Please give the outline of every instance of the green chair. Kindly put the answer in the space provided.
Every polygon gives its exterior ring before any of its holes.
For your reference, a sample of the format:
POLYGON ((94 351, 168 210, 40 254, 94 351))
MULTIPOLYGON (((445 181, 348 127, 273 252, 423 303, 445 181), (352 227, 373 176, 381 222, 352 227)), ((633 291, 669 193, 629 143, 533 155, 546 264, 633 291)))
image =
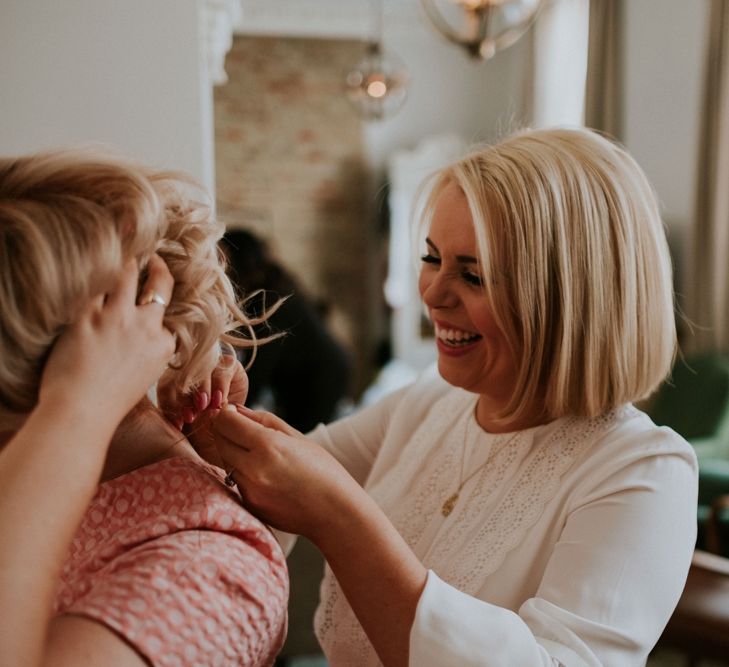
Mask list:
POLYGON ((718 459, 729 460, 729 357, 716 354, 707 354, 684 360, 680 359, 676 362, 670 378, 660 389, 651 403, 649 413, 656 424, 668 426, 682 435, 694 446, 699 459, 718 459))
POLYGON ((655 424, 668 426, 686 438, 694 446, 699 462, 699 495, 697 548, 707 549, 707 523, 710 519, 716 523, 716 534, 719 540, 719 552, 729 557, 729 512, 725 496, 729 496, 729 356, 716 354, 705 354, 676 362, 670 378, 659 390, 647 410, 655 424))

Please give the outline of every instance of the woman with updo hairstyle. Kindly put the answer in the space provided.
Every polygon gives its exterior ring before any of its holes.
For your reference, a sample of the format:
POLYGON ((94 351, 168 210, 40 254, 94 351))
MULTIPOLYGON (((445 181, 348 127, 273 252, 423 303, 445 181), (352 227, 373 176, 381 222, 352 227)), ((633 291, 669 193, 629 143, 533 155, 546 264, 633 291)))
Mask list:
POLYGON ((642 170, 622 147, 586 128, 520 131, 490 146, 481 147, 434 175, 425 188, 421 222, 419 290, 436 335, 437 369, 371 407, 302 436, 271 415, 243 409, 220 411, 213 424, 219 453, 233 471, 246 505, 276 527, 309 538, 328 560, 314 628, 331 667, 432 667, 643 666, 680 597, 691 561, 696 531, 697 463, 691 447, 671 429, 658 427, 632 403, 648 397, 669 374, 676 348, 670 256, 656 198, 642 170))
POLYGON ((285 635, 288 580, 282 551, 266 527, 241 507, 239 495, 224 482, 225 472, 205 462, 153 402, 155 383, 165 369, 166 392, 188 398, 192 406, 170 416, 179 428, 193 411, 198 429, 228 400, 245 401, 245 377, 230 348, 255 345, 233 331, 251 324, 237 304, 216 243, 224 231, 192 182, 181 175, 158 172, 92 152, 71 150, 0 159, 0 595, 0 653, 4 665, 271 665, 285 635))

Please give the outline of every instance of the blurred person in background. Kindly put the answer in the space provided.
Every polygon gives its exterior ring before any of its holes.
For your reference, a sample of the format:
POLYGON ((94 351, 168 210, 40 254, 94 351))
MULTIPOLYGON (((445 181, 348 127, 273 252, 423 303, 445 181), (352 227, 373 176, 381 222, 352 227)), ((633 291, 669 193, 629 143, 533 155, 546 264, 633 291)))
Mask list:
MULTIPOLYGON (((248 405, 263 405, 302 432, 309 431, 318 424, 331 421, 345 410, 351 395, 351 363, 348 352, 327 327, 326 305, 315 302, 307 296, 291 273, 275 259, 266 243, 249 230, 231 229, 225 233, 221 245, 229 261, 229 275, 246 299, 245 308, 252 316, 259 316, 281 298, 285 299, 263 324, 256 326, 255 333, 261 338, 282 333, 278 338, 258 347, 252 364, 247 370, 249 382, 248 405)), ((241 350, 238 355, 243 364, 247 365, 252 356, 249 350, 241 350)))

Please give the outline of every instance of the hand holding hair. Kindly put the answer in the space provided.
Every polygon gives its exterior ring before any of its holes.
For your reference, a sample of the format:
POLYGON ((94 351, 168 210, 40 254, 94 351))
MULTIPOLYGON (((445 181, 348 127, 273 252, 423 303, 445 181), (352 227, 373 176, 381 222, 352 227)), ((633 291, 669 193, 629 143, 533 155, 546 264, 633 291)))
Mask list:
POLYGON ((139 400, 159 375, 174 353, 174 336, 163 324, 165 305, 171 298, 174 281, 164 261, 154 254, 148 263, 148 277, 140 293, 154 297, 145 303, 135 304, 139 271, 136 260, 129 260, 123 268, 116 287, 106 294, 99 294, 82 310, 78 319, 65 330, 54 345, 44 369, 39 392, 39 402, 67 402, 71 399, 85 408, 92 408, 116 424, 139 400))

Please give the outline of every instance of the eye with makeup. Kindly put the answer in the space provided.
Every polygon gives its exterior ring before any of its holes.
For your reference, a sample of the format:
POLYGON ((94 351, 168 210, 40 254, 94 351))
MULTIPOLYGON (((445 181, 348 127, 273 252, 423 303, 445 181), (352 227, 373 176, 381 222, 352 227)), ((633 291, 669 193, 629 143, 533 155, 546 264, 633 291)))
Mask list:
POLYGON ((464 270, 461 274, 464 280, 470 284, 479 287, 483 286, 483 280, 481 276, 469 270, 464 270))
MULTIPOLYGON (((483 280, 480 274, 474 272, 467 268, 463 268, 460 273, 463 280, 471 285, 480 287, 483 286, 483 280)), ((441 258, 433 254, 425 252, 420 258, 423 263, 436 266, 440 266, 441 262, 441 258)))

